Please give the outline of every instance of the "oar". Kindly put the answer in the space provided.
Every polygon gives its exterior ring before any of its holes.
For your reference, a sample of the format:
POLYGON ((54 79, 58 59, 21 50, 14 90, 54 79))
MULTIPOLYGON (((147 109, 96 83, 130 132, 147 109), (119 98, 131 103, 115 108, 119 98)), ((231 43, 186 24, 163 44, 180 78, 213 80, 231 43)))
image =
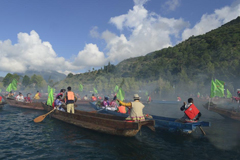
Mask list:
POLYGON ((200 129, 203 134, 206 135, 205 131, 203 130, 201 126, 199 126, 200 129))
POLYGON ((55 110, 57 108, 55 108, 46 114, 40 116, 34 119, 34 122, 37 123, 38 123, 44 120, 48 114, 49 114, 55 110))

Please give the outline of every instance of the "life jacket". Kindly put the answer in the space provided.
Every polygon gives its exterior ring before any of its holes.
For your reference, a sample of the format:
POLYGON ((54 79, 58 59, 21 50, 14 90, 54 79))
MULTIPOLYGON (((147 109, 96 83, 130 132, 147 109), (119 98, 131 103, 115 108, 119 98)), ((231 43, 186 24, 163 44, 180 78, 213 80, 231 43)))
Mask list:
POLYGON ((119 106, 118 108, 118 112, 121 113, 126 114, 127 112, 126 111, 126 107, 124 106, 119 106))
POLYGON ((67 100, 74 100, 74 93, 72 91, 68 91, 67 94, 67 100))
POLYGON ((96 101, 98 99, 94 96, 90 97, 92 98, 92 101, 96 101))
POLYGON ((188 107, 184 112, 190 120, 191 120, 197 116, 200 111, 198 110, 194 104, 190 104, 192 105, 188 107))

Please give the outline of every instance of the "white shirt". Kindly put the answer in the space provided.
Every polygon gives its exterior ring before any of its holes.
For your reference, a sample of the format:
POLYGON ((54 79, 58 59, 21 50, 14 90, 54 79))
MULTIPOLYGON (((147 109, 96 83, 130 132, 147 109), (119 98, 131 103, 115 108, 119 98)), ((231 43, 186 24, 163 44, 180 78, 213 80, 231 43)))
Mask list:
POLYGON ((16 98, 17 102, 18 101, 24 102, 24 98, 22 94, 22 96, 18 95, 16 98))

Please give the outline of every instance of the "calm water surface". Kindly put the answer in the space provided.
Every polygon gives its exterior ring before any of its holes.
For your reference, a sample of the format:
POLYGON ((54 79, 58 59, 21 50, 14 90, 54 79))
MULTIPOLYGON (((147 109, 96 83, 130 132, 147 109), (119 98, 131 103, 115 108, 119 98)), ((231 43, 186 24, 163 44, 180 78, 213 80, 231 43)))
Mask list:
MULTIPOLYGON (((37 124, 33 122, 34 118, 45 113, 44 111, 38 111, 18 108, 6 105, 0 111, 0 159, 52 159, 73 159, 94 159, 99 160, 104 159, 146 159, 150 160, 155 159, 203 159, 219 160, 234 159, 240 159, 240 122, 225 119, 218 115, 203 108, 201 104, 196 104, 202 113, 201 120, 210 121, 212 125, 210 128, 203 128, 207 135, 203 137, 199 129, 191 135, 187 135, 178 133, 173 133, 160 130, 153 132, 147 128, 143 128, 135 137, 129 138, 108 135, 70 125, 60 121, 48 117, 41 123, 37 124)), ((154 104, 145 107, 144 112, 156 115, 172 117, 182 117, 184 113, 179 110, 180 105, 163 105, 154 104)), ((87 110, 92 110, 92 107, 80 107, 79 105, 78 109, 87 110)))

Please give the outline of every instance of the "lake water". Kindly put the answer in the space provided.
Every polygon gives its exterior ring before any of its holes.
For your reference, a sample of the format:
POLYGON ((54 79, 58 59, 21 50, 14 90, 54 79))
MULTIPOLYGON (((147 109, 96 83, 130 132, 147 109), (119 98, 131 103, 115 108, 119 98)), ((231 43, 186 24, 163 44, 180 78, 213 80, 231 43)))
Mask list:
MULTIPOLYGON (((0 110, 0 159, 10 159, 14 160, 19 159, 49 159, 53 160, 68 159, 72 160, 79 159, 94 159, 98 160, 105 159, 137 159, 135 160, 170 159, 172 160, 177 159, 209 159, 213 160, 240 159, 240 122, 231 120, 224 119, 216 113, 207 110, 203 108, 201 103, 195 105, 200 109, 202 115, 201 120, 207 121, 211 121, 211 127, 207 128, 203 128, 207 135, 204 137, 199 129, 191 135, 187 135, 179 133, 173 133, 157 129, 157 131, 153 132, 147 128, 143 128, 135 137, 129 138, 109 135, 73 126, 55 119, 48 117, 42 122, 37 124, 33 122, 34 118, 45 113, 44 111, 40 111, 18 108, 6 105, 0 110)), ((179 118, 183 116, 183 112, 179 109, 181 105, 153 104, 145 107, 144 112, 155 115, 179 118)), ((80 107, 79 105, 78 109, 87 110, 92 110, 92 107, 80 107)))

